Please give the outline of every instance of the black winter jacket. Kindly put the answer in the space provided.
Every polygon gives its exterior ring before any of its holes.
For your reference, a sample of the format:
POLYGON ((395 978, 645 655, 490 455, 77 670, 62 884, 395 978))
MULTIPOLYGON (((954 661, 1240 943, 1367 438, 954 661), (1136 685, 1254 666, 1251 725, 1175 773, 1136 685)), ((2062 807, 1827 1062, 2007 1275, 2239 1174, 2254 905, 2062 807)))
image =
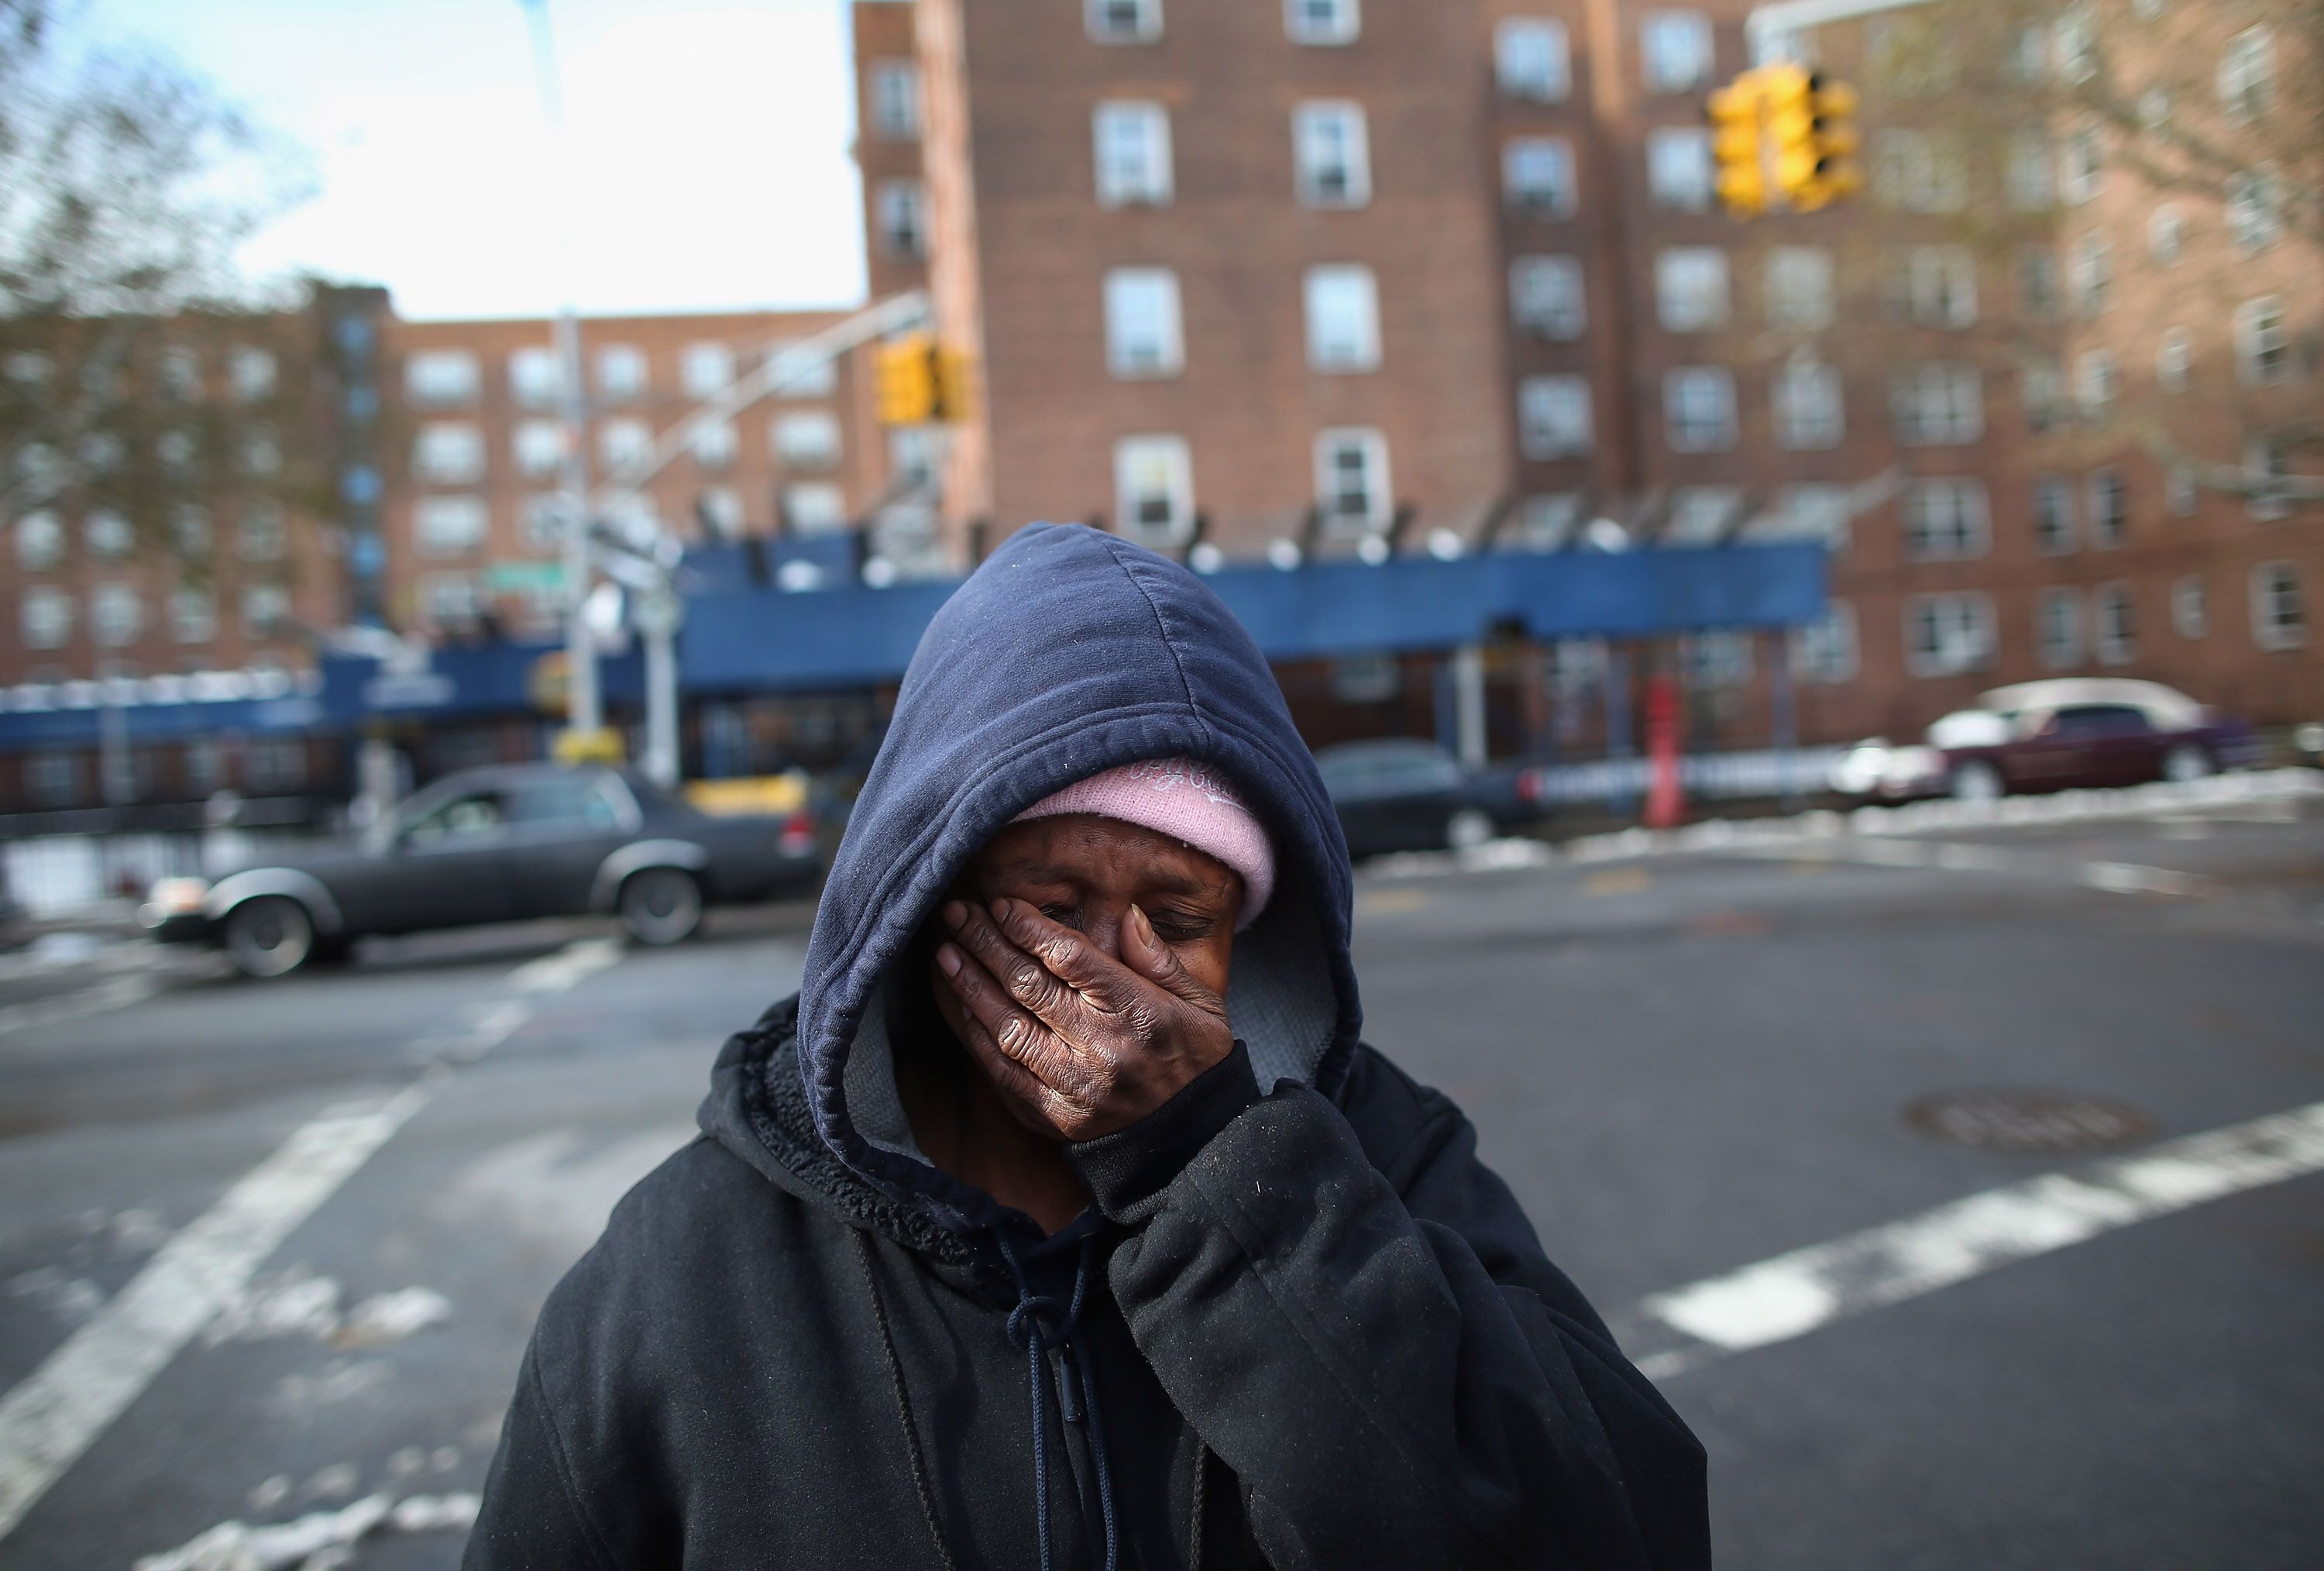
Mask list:
POLYGON ((1335 819, 1261 657, 1211 591, 1181 568, 1094 531, 1034 527, 999 551, 939 613, 916 658, 818 910, 802 993, 726 1044, 694 1141, 637 1186, 546 1306, 524 1362, 465 1564, 471 1567, 1702 1567, 1710 1561, 1702 1451, 1543 1249, 1458 1110, 1363 1044, 1347 941, 1351 877, 1335 819), (922 1160, 894 1097, 890 1033, 909 1031, 910 944, 962 861, 1027 803, 1111 764, 1184 753, 1241 783, 1277 848, 1277 895, 1237 943, 1228 1012, 1241 1038, 1233 1054, 1139 1125, 1067 1151, 1096 1204, 1056 1236, 922 1160))

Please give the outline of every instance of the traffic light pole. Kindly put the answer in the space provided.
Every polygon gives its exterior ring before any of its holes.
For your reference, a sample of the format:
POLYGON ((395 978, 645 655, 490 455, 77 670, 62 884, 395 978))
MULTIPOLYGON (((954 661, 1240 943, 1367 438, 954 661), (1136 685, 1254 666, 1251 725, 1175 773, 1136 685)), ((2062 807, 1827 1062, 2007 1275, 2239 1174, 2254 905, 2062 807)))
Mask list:
POLYGON ((1745 29, 1748 57, 1755 66, 1790 59, 1789 41, 1795 35, 1821 25, 1930 5, 1933 0, 1779 0, 1756 8, 1746 17, 1745 29))

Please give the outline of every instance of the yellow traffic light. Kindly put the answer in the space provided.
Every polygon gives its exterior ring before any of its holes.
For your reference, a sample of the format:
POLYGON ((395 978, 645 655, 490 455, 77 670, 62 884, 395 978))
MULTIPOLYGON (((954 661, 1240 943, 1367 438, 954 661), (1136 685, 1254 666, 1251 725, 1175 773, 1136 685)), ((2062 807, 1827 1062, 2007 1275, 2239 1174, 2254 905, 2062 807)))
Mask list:
POLYGON ((929 421, 936 395, 932 369, 936 347, 925 335, 912 334, 889 341, 879 347, 876 359, 877 402, 880 421, 889 425, 917 425, 929 421))
POLYGON ((969 356, 957 348, 931 346, 928 365, 933 394, 928 419, 941 422, 957 422, 967 419, 969 408, 969 356))
POLYGON ((1762 74, 1757 70, 1744 72, 1732 85, 1711 93, 1705 107, 1713 128, 1712 147, 1716 172, 1715 186, 1720 200, 1738 217, 1766 211, 1768 193, 1763 163, 1766 99, 1762 74))
POLYGON ((1722 203, 1738 217, 1756 217, 1775 208, 1812 212, 1860 189, 1863 178, 1854 159, 1859 143, 1852 121, 1858 100, 1854 91, 1792 63, 1781 62, 1745 71, 1731 84, 1711 94, 1705 107, 1712 126, 1717 192, 1722 203))
POLYGON ((1845 84, 1827 82, 1818 74, 1809 78, 1810 101, 1813 112, 1812 146, 1814 156, 1812 173, 1793 193, 1794 205, 1803 210, 1813 210, 1860 189, 1864 180, 1857 157, 1861 141, 1853 121, 1858 95, 1845 84))

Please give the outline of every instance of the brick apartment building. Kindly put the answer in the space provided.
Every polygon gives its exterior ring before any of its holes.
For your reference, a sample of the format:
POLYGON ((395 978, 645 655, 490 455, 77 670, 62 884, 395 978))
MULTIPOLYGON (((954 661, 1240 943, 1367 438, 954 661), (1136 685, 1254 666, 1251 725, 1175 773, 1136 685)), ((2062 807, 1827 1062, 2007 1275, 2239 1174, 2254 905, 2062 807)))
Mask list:
MULTIPOLYGON (((941 331, 975 353, 983 378, 975 418, 952 437, 944 506, 956 555, 973 520, 1084 519, 1165 548, 1203 540, 1230 554, 1392 548, 1683 549, 1738 538, 1817 537, 1833 549, 1831 615, 1781 652, 1766 641, 1707 634, 1680 649, 1697 741, 1734 745, 1769 735, 1769 657, 1788 660, 1808 740, 1908 734, 1994 683, 2071 670, 2154 676, 2271 723, 2324 713, 2302 601, 2323 578, 2314 513, 2263 525, 2242 498, 2188 489, 2103 424, 2101 398, 2064 421, 2053 390, 2070 366, 2154 365, 2160 300, 2196 296, 2136 267, 2152 205, 2124 170, 2046 211, 2017 258, 1964 244, 1962 213, 2016 178, 2000 156, 1959 170, 1914 104, 1868 104, 1870 200, 1741 226, 1716 209, 1702 98, 1746 66, 1743 0, 1691 9, 1599 1, 1099 0, 1034 9, 979 0, 859 0, 854 9, 869 247, 899 287, 923 249, 941 331), (2092 226, 2120 227, 2117 300, 2064 310, 2024 292, 2062 279, 2092 226), (915 188, 908 126, 921 126, 915 188)), ((2184 204, 2182 270, 2235 298, 2172 325, 2201 343, 2195 371, 2278 402, 2317 399, 2311 342, 2324 305, 2312 248, 2232 243, 2219 202, 2184 204)), ((1606 652, 1584 644, 1547 652, 1551 686, 1588 688, 1606 652)), ((1861 26, 1823 40, 1840 74, 1867 67, 1861 26)), ((2236 30, 2205 23, 2207 48, 2227 49, 2236 30)))

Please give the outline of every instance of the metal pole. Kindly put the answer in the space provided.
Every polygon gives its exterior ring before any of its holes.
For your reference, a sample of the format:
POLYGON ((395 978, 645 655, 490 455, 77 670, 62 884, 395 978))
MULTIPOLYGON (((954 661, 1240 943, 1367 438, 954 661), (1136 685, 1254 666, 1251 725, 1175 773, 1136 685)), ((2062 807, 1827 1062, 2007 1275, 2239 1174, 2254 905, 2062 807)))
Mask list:
POLYGON ((650 779, 663 788, 676 785, 679 773, 678 724, 677 668, 674 648, 674 629, 668 621, 657 619, 642 633, 645 682, 648 700, 644 769, 650 779))
POLYGON ((1471 770, 1483 769, 1487 762, 1488 748, 1484 660, 1481 646, 1468 642, 1456 648, 1452 667, 1455 705, 1456 753, 1462 765, 1471 770))
POLYGON ((1769 662, 1773 736, 1782 782, 1779 796, 1786 808, 1796 807, 1800 796, 1792 764, 1799 744, 1795 692, 1790 658, 1792 633, 1778 628, 1765 634, 1769 662))

